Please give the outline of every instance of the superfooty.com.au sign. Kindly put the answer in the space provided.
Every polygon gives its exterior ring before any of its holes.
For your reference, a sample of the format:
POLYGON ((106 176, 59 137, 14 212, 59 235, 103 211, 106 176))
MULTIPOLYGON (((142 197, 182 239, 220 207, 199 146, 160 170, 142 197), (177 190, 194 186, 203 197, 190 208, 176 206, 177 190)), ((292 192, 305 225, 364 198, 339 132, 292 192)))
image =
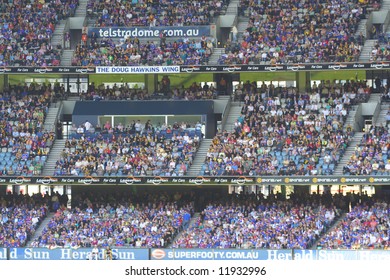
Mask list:
POLYGON ((210 31, 211 27, 209 26, 172 26, 168 27, 134 27, 98 28, 88 28, 88 34, 91 38, 93 36, 97 38, 123 38, 127 37, 134 38, 160 38, 161 34, 163 34, 167 37, 196 37, 209 36, 211 35, 210 31))

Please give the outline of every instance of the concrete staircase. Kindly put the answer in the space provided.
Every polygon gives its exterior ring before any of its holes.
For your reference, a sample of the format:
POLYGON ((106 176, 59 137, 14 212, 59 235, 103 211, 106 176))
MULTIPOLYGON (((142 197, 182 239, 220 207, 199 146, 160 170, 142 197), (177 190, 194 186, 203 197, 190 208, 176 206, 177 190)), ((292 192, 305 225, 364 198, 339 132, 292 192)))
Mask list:
POLYGON ((43 177, 44 176, 53 176, 55 169, 56 163, 59 158, 61 153, 65 147, 65 145, 66 139, 56 139, 54 142, 53 146, 50 151, 45 167, 42 172, 43 177))
POLYGON ((225 124, 222 128, 222 130, 226 130, 229 132, 233 131, 234 129, 234 124, 237 119, 241 114, 241 111, 242 107, 239 102, 232 102, 231 104, 230 111, 225 124))
POLYGON ((71 66, 72 59, 74 54, 74 50, 64 50, 62 56, 61 60, 61 64, 59 65, 64 66, 71 66))
POLYGON ((238 19, 237 27, 238 33, 238 42, 241 39, 244 32, 247 28, 248 26, 249 18, 247 17, 239 16, 238 19))
POLYGON ((226 13, 227 15, 231 14, 230 15, 234 14, 232 15, 237 15, 238 13, 238 8, 240 1, 241 0, 231 0, 227 8, 226 13))
POLYGON ((366 40, 364 45, 361 51, 360 58, 359 56, 359 61, 363 62, 367 62, 371 60, 371 54, 373 47, 374 49, 375 42, 378 40, 372 39, 368 39, 370 40, 366 40))
POLYGON ((361 35, 360 34, 361 32, 364 36, 366 33, 366 29, 367 19, 363 19, 361 20, 360 20, 356 31, 355 32, 355 36, 361 35))
POLYGON ((368 99, 368 103, 380 103, 381 97, 382 94, 380 93, 372 93, 370 96, 369 101, 368 99))
POLYGON ((180 239, 182 235, 186 232, 186 230, 194 226, 194 225, 197 221, 200 215, 200 213, 195 213, 189 222, 187 228, 180 232, 172 241, 172 243, 167 245, 167 248, 171 248, 174 246, 172 246, 176 241, 176 240, 180 239))
POLYGON ((385 126, 386 126, 386 119, 387 113, 390 107, 390 104, 386 103, 388 104, 381 104, 381 110, 375 123, 378 125, 384 124, 382 125, 385 126))
POLYGON ((218 65, 218 61, 222 54, 225 54, 225 48, 214 48, 212 55, 210 56, 208 64, 211 65, 218 65))
POLYGON ((56 213, 53 213, 49 212, 45 219, 44 219, 34 233, 31 237, 30 241, 28 242, 26 247, 31 247, 32 242, 38 238, 38 237, 42 235, 43 231, 47 226, 50 221, 54 215, 56 213))
POLYGON ((85 17, 87 14, 87 6, 88 0, 79 0, 79 5, 76 10, 75 13, 74 17, 85 17))
POLYGON ((69 96, 66 101, 80 101, 80 96, 69 96))
POLYGON ((212 142, 212 139, 202 139, 200 146, 197 152, 194 160, 188 171, 187 175, 190 176, 197 176, 199 175, 203 164, 206 158, 206 155, 210 146, 212 142))
POLYGON ((343 168, 348 162, 355 150, 355 147, 360 143, 362 138, 364 134, 364 132, 356 132, 352 140, 346 150, 343 156, 340 161, 336 167, 334 174, 334 175, 339 176, 343 175, 343 168))
POLYGON ((49 131, 55 131, 56 124, 57 118, 60 108, 60 102, 58 102, 50 105, 48 112, 46 116, 45 121, 43 125, 43 129, 49 131))
POLYGON ((348 115, 348 116, 345 123, 344 124, 344 128, 347 128, 349 126, 353 128, 354 126, 356 113, 357 111, 358 105, 352 105, 350 109, 348 115))
POLYGON ((57 24, 51 38, 51 44, 54 48, 59 45, 61 45, 63 48, 63 38, 65 30, 66 20, 62 20, 57 23, 57 24))

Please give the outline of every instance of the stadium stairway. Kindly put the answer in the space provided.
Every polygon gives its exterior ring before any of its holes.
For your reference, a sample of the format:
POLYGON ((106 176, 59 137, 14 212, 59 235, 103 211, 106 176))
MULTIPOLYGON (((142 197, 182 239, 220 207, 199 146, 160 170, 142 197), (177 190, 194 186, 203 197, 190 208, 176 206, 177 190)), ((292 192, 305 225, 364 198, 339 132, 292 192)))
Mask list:
POLYGON ((197 152, 196 153, 195 158, 187 173, 188 176, 198 176, 200 173, 201 169, 206 157, 207 152, 212 142, 212 139, 202 139, 200 146, 197 152))
POLYGON ((342 176, 343 174, 343 168, 348 162, 350 158, 354 152, 355 151, 355 147, 360 143, 362 138, 364 134, 364 132, 356 132, 354 136, 346 150, 342 158, 341 158, 339 163, 338 163, 334 172, 334 175, 338 176, 342 176))
POLYGON ((390 104, 386 103, 388 104, 381 104, 381 110, 377 118, 375 123, 378 125, 384 124, 382 125, 385 126, 386 126, 386 119, 387 113, 390 107, 390 104))
POLYGON ((237 35, 239 42, 242 38, 242 36, 245 30, 247 29, 248 25, 249 19, 248 17, 240 16, 238 18, 237 28, 238 32, 238 37, 237 35))
POLYGON ((60 102, 55 102, 50 105, 50 106, 46 116, 45 121, 43 125, 43 129, 49 131, 55 131, 56 123, 58 114, 61 108, 60 102))
POLYGON ((55 29, 52 35, 51 40, 50 42, 53 47, 60 45, 62 46, 64 33, 65 31, 66 20, 60 20, 55 27, 55 29))
POLYGON ((60 159, 60 155, 63 150, 65 146, 66 139, 56 139, 54 142, 53 146, 50 151, 45 167, 42 172, 43 177, 44 176, 53 176, 55 170, 56 162, 60 159))
POLYGON ((380 103, 381 97, 382 94, 380 93, 371 93, 370 97, 368 101, 368 103, 380 103))
POLYGON ((361 32, 364 36, 366 33, 366 29, 367 19, 361 19, 359 22, 358 26, 355 32, 355 36, 361 35, 360 34, 361 32))
POLYGON ((346 213, 344 213, 339 216, 331 227, 327 230, 321 234, 320 235, 316 242, 308 249, 315 250, 316 250, 318 245, 318 243, 322 237, 326 235, 329 231, 330 232, 337 227, 338 227, 345 217, 346 215, 346 213))
POLYGON ((372 49, 373 49, 376 41, 375 39, 368 39, 370 40, 366 40, 364 45, 361 51, 360 58, 359 56, 359 61, 363 62, 367 62, 370 61, 372 49))
POLYGON ((60 64, 62 66, 71 66, 71 62, 73 57, 74 51, 75 50, 63 50, 63 51, 60 64))
POLYGON ((38 238, 38 237, 42 235, 43 231, 50 221, 54 215, 56 213, 49 212, 45 219, 43 220, 34 233, 31 237, 29 241, 27 242, 27 246, 25 247, 31 247, 32 242, 38 238))
POLYGON ((345 130, 348 126, 353 127, 354 127, 355 119, 358 106, 359 105, 352 105, 348 113, 348 116, 344 124, 344 128, 345 130))
POLYGON ((242 107, 240 103, 241 102, 231 102, 231 105, 228 117, 227 118, 226 122, 222 128, 222 130, 226 130, 229 132, 233 131, 234 129, 234 124, 237 119, 241 114, 241 111, 242 107))
POLYGON ((237 15, 239 5, 240 1, 241 0, 231 0, 229 3, 228 8, 227 6, 226 14, 235 15, 237 15))
POLYGON ((200 213, 195 213, 191 219, 188 225, 185 229, 180 232, 179 233, 173 240, 172 243, 167 245, 167 248, 172 248, 172 246, 175 242, 177 240, 181 237, 186 230, 187 228, 191 228, 197 221, 200 215, 200 213))
POLYGON ((87 13, 87 6, 88 0, 79 0, 79 5, 76 10, 75 13, 74 17, 86 17, 87 13))
POLYGON ((218 65, 219 58, 220 58, 222 54, 225 54, 225 48, 214 48, 213 52, 210 57, 208 63, 210 65, 218 65))

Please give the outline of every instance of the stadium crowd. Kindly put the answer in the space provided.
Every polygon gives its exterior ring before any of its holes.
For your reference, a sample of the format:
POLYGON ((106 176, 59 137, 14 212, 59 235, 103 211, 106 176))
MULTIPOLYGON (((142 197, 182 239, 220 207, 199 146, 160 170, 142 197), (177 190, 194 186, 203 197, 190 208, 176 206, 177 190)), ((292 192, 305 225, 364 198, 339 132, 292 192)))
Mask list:
POLYGON ((56 164, 55 175, 90 176, 88 175, 101 176, 180 176, 185 175, 192 162, 201 140, 201 124, 197 123, 194 127, 186 123, 175 123, 171 125, 154 125, 148 120, 144 125, 138 120, 127 125, 119 124, 113 127, 108 121, 102 126, 94 127, 87 121, 75 129, 65 144, 65 148, 56 164))
POLYGON ((265 198, 261 195, 247 194, 234 194, 210 202, 195 222, 188 227, 173 244, 173 248, 235 248, 248 249, 252 248, 261 249, 309 249, 324 231, 325 232, 342 213, 342 209, 345 205, 345 198, 339 195, 333 197, 328 194, 322 196, 318 195, 310 195, 300 196, 292 194, 290 199, 286 200, 282 198, 280 193, 265 198))
POLYGON ((12 195, 14 194, 8 194, 4 195, 0 195, 0 248, 3 247, 9 248, 14 247, 24 247, 33 235, 40 224, 46 216, 49 210, 47 205, 48 201, 48 196, 43 197, 39 194, 31 196, 20 194, 12 195))
POLYGON ((206 25, 210 24, 216 16, 222 14, 230 0, 222 0, 208 1, 204 0, 188 1, 180 1, 176 0, 170 1, 165 0, 161 1, 157 0, 148 1, 136 0, 125 2, 110 2, 102 0, 89 0, 87 6, 87 12, 89 16, 97 18, 95 24, 98 27, 117 27, 148 26, 152 27, 159 26, 183 26, 206 25))
POLYGON ((360 144, 357 145, 353 154, 346 165, 343 169, 344 174, 349 175, 390 175, 390 136, 388 128, 382 125, 372 127, 370 131, 368 131, 364 134, 360 144))
POLYGON ((201 173, 203 175, 318 175, 332 174, 336 165, 343 154, 353 134, 352 130, 344 126, 350 105, 368 99, 370 95, 370 90, 364 82, 349 82, 343 85, 328 83, 315 84, 311 93, 298 93, 295 87, 285 88, 275 88, 272 84, 268 86, 263 83, 261 87, 249 82, 239 84, 234 96, 244 103, 240 115, 230 132, 226 130, 218 133, 214 138, 211 146, 208 151, 201 173))
POLYGON ((373 200, 362 203, 360 203, 351 209, 342 220, 338 226, 331 230, 322 237, 318 243, 318 248, 325 249, 353 249, 357 250, 362 249, 390 249, 390 242, 389 238, 390 234, 390 210, 389 201, 383 200, 373 200))
POLYGON ((30 176, 40 174, 46 160, 51 147, 55 138, 55 133, 51 131, 44 129, 43 124, 51 101, 53 97, 53 90, 51 86, 32 84, 30 86, 22 85, 13 86, 0 94, 0 146, 1 150, 0 155, 0 175, 17 175, 30 176))
POLYGON ((186 226, 194 212, 192 203, 187 195, 182 193, 169 194, 157 191, 143 196, 139 195, 118 194, 102 195, 97 196, 92 193, 79 195, 74 198, 72 209, 61 207, 57 210, 39 237, 32 241, 32 247, 62 248, 99 247, 133 247, 137 248, 144 247, 150 248, 157 247, 163 247, 169 244, 180 230, 186 226))
POLYGON ((168 42, 162 39, 160 44, 153 41, 142 42, 136 38, 125 38, 120 40, 108 39, 94 39, 92 36, 88 42, 77 44, 72 61, 72 66, 123 66, 146 65, 201 65, 207 63, 212 53, 214 47, 212 41, 205 37, 198 39, 193 39, 183 38, 168 42))
POLYGON ((137 88, 130 88, 128 84, 115 84, 111 87, 102 85, 95 86, 92 82, 87 91, 80 94, 80 99, 85 101, 118 100, 158 100, 162 99, 181 100, 190 100, 188 101, 215 99, 217 96, 217 90, 212 84, 210 85, 206 84, 202 86, 194 82, 190 87, 186 88, 184 86, 171 88, 169 77, 164 77, 158 84, 158 86, 154 93, 150 94, 145 89, 137 88))
POLYGON ((367 16, 369 10, 378 10, 380 6, 380 1, 353 1, 347 2, 339 0, 333 1, 326 1, 322 3, 310 1, 252 1, 242 0, 241 5, 241 11, 248 10, 249 23, 240 40, 233 40, 232 44, 228 44, 225 54, 221 56, 219 64, 234 64, 267 63, 273 64, 282 63, 312 63, 357 61, 365 41, 363 34, 356 34, 359 21, 367 16))
POLYGON ((61 46, 54 46, 50 43, 56 24, 61 20, 73 15, 78 5, 78 0, 59 0, 50 2, 18 0, 16 1, 10 1, 2 3, 1 8, 2 16, 0 20, 1 35, 0 38, 0 66, 55 66, 60 64, 61 46))

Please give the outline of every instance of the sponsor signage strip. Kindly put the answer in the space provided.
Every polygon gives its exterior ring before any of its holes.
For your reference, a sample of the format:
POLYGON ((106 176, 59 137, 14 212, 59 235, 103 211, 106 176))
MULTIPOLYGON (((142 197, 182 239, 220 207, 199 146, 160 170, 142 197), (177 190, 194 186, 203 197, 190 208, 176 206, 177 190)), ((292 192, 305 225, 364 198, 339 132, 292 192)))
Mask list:
POLYGON ((356 70, 358 69, 363 70, 390 69, 390 62, 379 62, 377 63, 338 63, 316 64, 298 64, 288 65, 284 64, 272 65, 221 65, 199 66, 181 66, 181 72, 191 73, 196 72, 262 72, 294 71, 292 72, 301 71, 305 71, 336 70, 334 71, 343 70, 356 70))
MULTIPOLYGON (((290 260, 303 261, 330 260, 336 261, 349 260, 372 261, 390 261, 390 251, 382 250, 303 250, 297 249, 291 250, 251 249, 150 249, 142 248, 138 249, 130 248, 112 248, 113 259, 120 260, 266 260, 271 261, 290 260)), ((65 248, 57 248, 53 249, 41 248, 0 248, 0 260, 87 260, 91 258, 91 248, 81 248, 77 249, 65 248)), ((101 249, 98 254, 98 259, 104 259, 105 254, 105 250, 101 249)))
POLYGON ((245 176, 235 177, 208 177, 204 176, 192 177, 94 177, 90 176, 84 177, 71 176, 67 177, 52 177, 48 176, 42 177, 26 177, 20 176, 16 177, 4 176, 0 178, 0 185, 5 185, 9 184, 16 185, 29 185, 33 184, 46 185, 175 185, 179 184, 196 185, 314 185, 364 185, 369 184, 373 185, 390 184, 390 176, 318 176, 314 177, 310 176, 293 176, 289 177, 285 176, 243 177, 245 176))
POLYGON ((96 73, 101 74, 148 74, 169 73, 180 73, 180 66, 112 66, 108 67, 98 66, 100 67, 96 67, 96 73))
POLYGON ((78 67, 16 67, 12 66, 8 67, 0 67, 0 74, 24 74, 28 73, 45 74, 93 74, 97 73, 102 74, 139 74, 180 73, 220 72, 224 73, 245 72, 259 72, 302 71, 317 71, 332 70, 336 71, 341 70, 373 70, 390 69, 390 62, 378 62, 374 63, 370 63, 320 64, 307 64, 287 65, 283 64, 277 65, 224 65, 180 66, 176 65, 170 66, 116 66, 78 67))
POLYGON ((159 26, 157 27, 105 27, 101 28, 97 27, 88 28, 88 36, 98 38, 124 38, 128 37, 133 38, 159 38, 163 33, 167 37, 179 38, 188 37, 195 37, 210 36, 211 26, 169 26, 168 28, 163 26, 159 26))

